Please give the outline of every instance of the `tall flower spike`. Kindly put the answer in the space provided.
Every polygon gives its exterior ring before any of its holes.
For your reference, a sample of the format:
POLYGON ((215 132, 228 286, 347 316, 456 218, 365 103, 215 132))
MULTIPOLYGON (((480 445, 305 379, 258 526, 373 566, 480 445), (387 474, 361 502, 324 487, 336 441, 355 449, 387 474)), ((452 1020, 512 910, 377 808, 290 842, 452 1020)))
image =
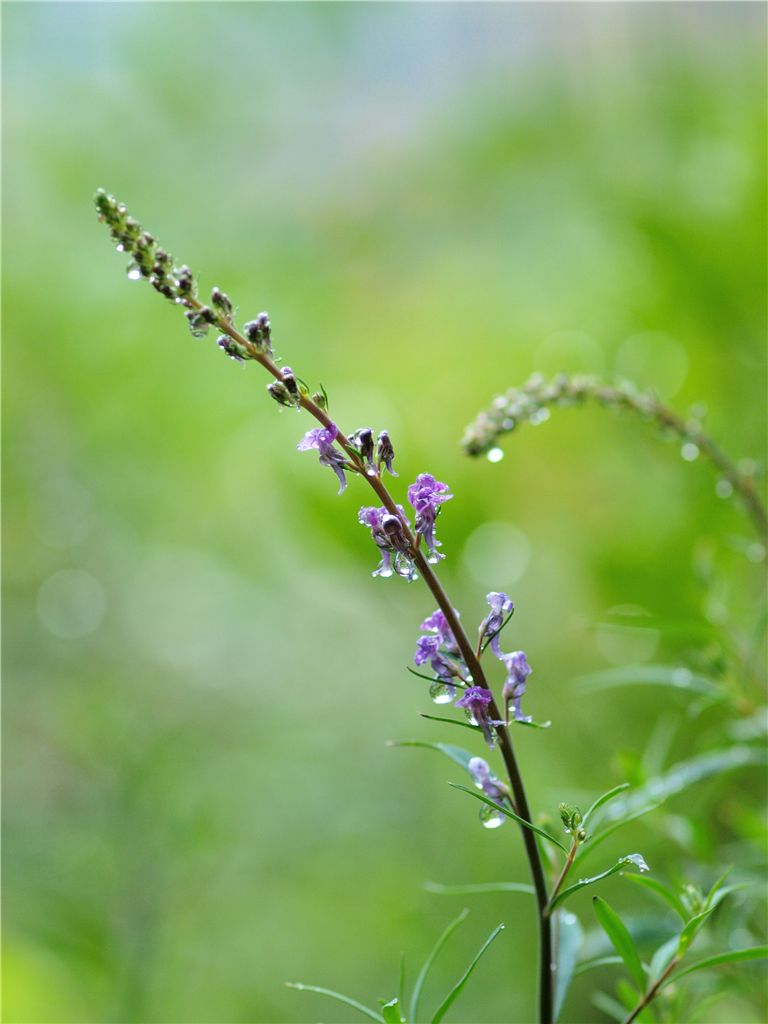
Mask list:
MULTIPOLYGON (((346 487, 346 479, 344 471, 345 459, 342 453, 333 445, 339 431, 334 424, 331 428, 316 428, 308 431, 297 445, 299 451, 315 450, 319 451, 319 460, 321 464, 330 467, 336 474, 340 482, 339 493, 340 495, 346 487)), ((290 391, 289 378, 284 374, 284 380, 290 391)))
POLYGON ((488 707, 492 700, 492 694, 490 690, 477 686, 471 686, 466 689, 455 705, 458 708, 464 708, 471 723, 479 726, 489 747, 493 748, 495 740, 493 728, 497 723, 489 718, 488 707))
POLYGON ((446 484, 436 480, 431 474, 425 473, 419 475, 414 483, 408 489, 408 498, 416 513, 415 526, 417 534, 423 537, 429 553, 428 562, 434 563, 445 557, 436 550, 441 544, 435 539, 434 532, 435 520, 442 504, 453 497, 446 484))
POLYGON ((512 706, 514 718, 518 721, 528 722, 532 720, 530 716, 522 715, 521 700, 526 691, 526 681, 532 670, 523 651, 517 651, 503 655, 502 659, 507 671, 507 678, 503 688, 502 695, 505 708, 512 706))
POLYGON ((500 632, 506 618, 514 612, 514 603, 505 592, 491 592, 485 597, 491 610, 479 627, 481 641, 490 639, 490 646, 497 658, 504 658, 500 646, 500 632))

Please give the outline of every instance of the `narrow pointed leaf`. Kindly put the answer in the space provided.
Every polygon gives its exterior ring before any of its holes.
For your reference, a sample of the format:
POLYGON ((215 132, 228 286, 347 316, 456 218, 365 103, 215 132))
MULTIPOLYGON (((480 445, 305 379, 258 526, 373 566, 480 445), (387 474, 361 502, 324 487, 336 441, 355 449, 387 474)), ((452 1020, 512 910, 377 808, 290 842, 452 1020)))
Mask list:
POLYGON ((441 722, 466 728, 475 731, 476 731, 480 728, 476 725, 472 725, 469 721, 463 721, 445 717, 422 713, 420 717, 433 721, 441 722))
POLYGON ((603 992, 598 992, 593 994, 592 999, 592 1003, 607 1016, 611 1019, 621 1024, 625 1021, 627 1014, 625 1009, 617 1000, 603 992))
POLYGON ((491 893, 499 893, 510 892, 534 895, 535 891, 534 886, 524 883, 504 882, 476 883, 448 885, 428 881, 423 884, 427 891, 442 895, 477 895, 491 893))
POLYGON ((645 875, 636 875, 632 874, 627 876, 629 880, 653 892, 667 903, 680 917, 685 923, 689 919, 689 915, 682 903, 678 895, 671 889, 656 879, 645 875))
POLYGON ((416 980, 411 998, 408 1017, 411 1024, 416 1024, 422 989, 434 962, 440 951, 454 931, 461 925, 468 915, 469 911, 465 908, 446 928, 433 947, 423 965, 416 980))
POLYGON ((554 1020, 558 1022, 575 969, 583 938, 583 931, 577 916, 568 911, 562 910, 555 916, 558 927, 557 960, 557 971, 555 981, 554 1010, 554 1020))
POLYGON ((677 952, 678 936, 675 935, 656 950, 651 959, 648 970, 649 976, 649 982, 654 983, 668 966, 677 952))
POLYGON ((301 991, 308 991, 327 996, 340 1002, 352 1007, 365 1016, 375 1021, 379 1024, 384 1024, 384 1019, 382 1015, 351 998, 342 994, 323 987, 308 985, 301 983, 286 983, 287 987, 301 991))
POLYGON ((615 949, 624 962, 632 978, 643 992, 645 985, 645 974, 640 957, 630 934, 622 920, 602 898, 595 896, 592 901, 598 921, 604 929, 615 949))
POLYGON ((581 879, 560 892, 551 907, 556 907, 569 896, 587 886, 600 881, 630 866, 636 866, 640 871, 649 870, 642 857, 638 854, 632 854, 624 857, 607 870, 599 874, 585 879, 581 879))
POLYGON ((465 770, 468 771, 468 763, 473 755, 462 748, 452 745, 435 742, 431 742, 418 740, 404 740, 400 741, 390 741, 388 745, 396 747, 417 747, 435 750, 445 755, 465 770))
POLYGON ((706 958, 676 971, 670 977, 669 982, 676 981, 688 974, 724 964, 757 959, 768 959, 768 946, 758 946, 739 950, 731 951, 706 958))
POLYGON ((501 922, 494 930, 477 953, 460 979, 447 995, 432 1018, 431 1024, 440 1024, 449 1008, 459 996, 483 955, 504 927, 501 922))
POLYGON ((629 783, 625 782, 604 793, 596 799, 583 816, 582 824, 586 828, 587 821, 598 809, 611 800, 620 793, 629 788, 629 783))
POLYGON ((552 723, 550 720, 540 723, 512 718, 510 721, 510 725, 514 725, 524 727, 536 729, 547 729, 551 727, 552 723))
POLYGON ((522 826, 541 836, 559 847, 564 853, 568 853, 567 848, 558 840, 542 829, 534 825, 510 810, 481 793, 465 786, 453 783, 449 783, 452 787, 460 790, 496 809, 510 818, 516 821, 522 826))
POLYGON ((394 998, 388 1002, 383 1004, 381 1010, 385 1024, 402 1024, 403 1020, 398 999, 394 998))
POLYGON ((652 665, 642 664, 609 669, 587 675, 576 680, 576 684, 587 692, 593 693, 628 685, 643 685, 662 686, 667 690, 672 689, 714 697, 721 696, 721 687, 711 679, 681 666, 652 665))
POLYGON ((593 958, 577 965, 574 971, 574 976, 578 976, 591 970, 604 966, 620 964, 623 962, 620 956, 612 955, 606 955, 593 958))

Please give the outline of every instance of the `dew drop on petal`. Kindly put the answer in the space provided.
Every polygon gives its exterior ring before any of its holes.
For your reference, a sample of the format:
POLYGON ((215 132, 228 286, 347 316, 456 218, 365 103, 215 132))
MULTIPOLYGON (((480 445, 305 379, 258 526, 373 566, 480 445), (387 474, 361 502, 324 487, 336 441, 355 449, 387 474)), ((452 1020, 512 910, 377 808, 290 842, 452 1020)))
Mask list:
POLYGON ((479 815, 482 825, 488 829, 495 829, 501 826, 505 820, 505 815, 500 811, 489 805, 485 805, 480 811, 479 815))
POLYGON ((694 442, 686 442, 681 449, 681 453, 683 460, 691 462, 696 460, 699 454, 699 448, 694 442))
POLYGON ((433 702, 439 705, 451 703, 455 694, 455 688, 447 684, 440 681, 436 681, 431 684, 429 688, 429 695, 433 702))
POLYGON ((489 462, 494 463, 498 463, 503 459, 504 455, 504 451, 498 447, 494 447, 488 451, 486 457, 489 462))

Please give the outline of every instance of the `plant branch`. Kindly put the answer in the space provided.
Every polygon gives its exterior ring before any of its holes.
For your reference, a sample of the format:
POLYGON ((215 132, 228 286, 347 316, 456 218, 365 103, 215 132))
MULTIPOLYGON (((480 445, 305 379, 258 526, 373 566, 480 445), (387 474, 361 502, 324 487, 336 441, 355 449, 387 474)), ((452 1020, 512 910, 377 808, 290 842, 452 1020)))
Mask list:
POLYGON ((678 957, 674 957, 673 959, 659 977, 647 991, 638 1004, 625 1020, 623 1024, 632 1024, 644 1009, 648 1006, 658 993, 664 982, 668 979, 680 962, 678 957))

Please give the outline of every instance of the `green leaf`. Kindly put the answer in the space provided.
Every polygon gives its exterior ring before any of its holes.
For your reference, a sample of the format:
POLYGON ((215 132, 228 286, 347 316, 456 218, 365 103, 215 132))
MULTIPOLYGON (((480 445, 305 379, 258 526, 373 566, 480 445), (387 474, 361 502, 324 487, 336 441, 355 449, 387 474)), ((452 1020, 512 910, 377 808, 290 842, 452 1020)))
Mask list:
POLYGON ((583 816, 582 824, 585 828, 588 820, 597 810, 620 793, 629 788, 629 783, 625 782, 604 793, 596 799, 583 816))
POLYGON ((510 810, 504 807, 483 794, 468 787, 454 783, 449 783, 452 787, 460 790, 496 809, 510 818, 516 821, 522 826, 534 832, 558 846, 563 852, 568 853, 567 848, 558 840, 542 829, 534 825, 510 810))
POLYGON ((669 977, 669 982, 676 981, 686 975, 694 972, 723 964, 756 959, 768 959, 768 946, 757 946, 728 952, 712 956, 696 962, 684 968, 677 970, 669 977))
POLYGON ((300 983, 286 983, 287 987, 301 991, 310 991, 319 994, 325 995, 347 1005, 352 1007, 365 1016, 375 1021, 379 1024, 383 1024, 384 1020, 382 1015, 351 998, 342 994, 326 988, 300 983))
POLYGON ((475 895, 491 893, 514 892, 535 895, 535 888, 531 885, 522 883, 506 882, 476 883, 448 885, 428 881, 423 884, 425 889, 430 892, 443 895, 475 895))
POLYGON ((396 747, 417 747, 435 750, 442 753, 468 772, 468 762, 474 756, 462 748, 452 745, 435 742, 431 742, 418 740, 405 740, 403 741, 391 741, 386 745, 396 747))
POLYGON ((449 718, 423 713, 419 717, 433 721, 441 722, 466 728, 475 731, 479 730, 479 726, 471 724, 469 721, 449 718))
POLYGON ((665 772, 648 781, 625 797, 614 802, 607 813, 607 819, 614 821, 625 818, 629 814, 633 814, 650 803, 656 806, 668 798, 681 792, 690 786, 709 777, 750 765, 764 765, 766 761, 766 752, 757 747, 738 745, 729 748, 707 752, 673 766, 665 772))
POLYGON ((432 1018, 431 1024, 440 1024, 445 1014, 461 993, 474 970, 488 948, 504 928, 504 924, 500 923, 494 930, 477 953, 462 976, 443 1001, 432 1018))
POLYGON ((616 951, 624 962, 631 976, 642 992, 645 986, 645 974, 640 957, 629 932, 619 917, 601 897, 593 896, 593 905, 598 921, 604 929, 616 951))
POLYGON ((584 690, 591 693, 599 692, 627 685, 647 685, 662 686, 667 690, 672 689, 714 697, 721 697, 722 687, 710 678, 694 672, 684 667, 677 666, 639 664, 604 670, 581 677, 575 683, 584 690))
POLYGON ((656 950, 651 959, 649 967, 649 980, 652 984, 660 977, 662 973, 668 966, 675 955, 677 950, 678 936, 675 935, 656 950))
POLYGON ((442 681, 438 677, 433 675, 431 676, 424 673, 419 672, 409 666, 406 666, 406 670, 412 675, 430 682, 430 683, 442 681))
POLYGON ((550 908, 553 909, 568 897, 582 888, 602 880, 630 866, 635 866, 641 871, 649 870, 642 856, 638 854, 631 854, 620 858, 618 862, 608 869, 597 875, 585 879, 581 879, 560 892, 550 908))
POLYGON ((627 1015, 625 1008, 617 1001, 605 993, 601 992, 595 992, 592 997, 593 1004, 607 1016, 619 1024, 623 1024, 627 1015))
POLYGON ((552 723, 550 720, 542 723, 512 718, 510 721, 510 725, 514 725, 519 726, 536 729, 547 729, 551 727, 552 723))
POLYGON ((689 919, 689 915, 677 894, 658 880, 646 875, 633 875, 626 876, 629 880, 646 888, 653 892, 670 905, 685 923, 689 919))
POLYGON ((557 971, 555 981, 554 1008, 554 1021, 558 1020, 574 973, 579 952, 583 939, 583 931, 576 915, 564 910, 558 913, 555 919, 559 927, 557 949, 557 971))
POLYGON ((399 1000, 394 998, 388 1002, 382 1004, 382 1014, 385 1024, 403 1024, 403 1020, 400 1008, 399 1000))
POLYGON ((447 927, 438 939, 424 963, 416 980, 411 998, 408 1016, 411 1024, 416 1024, 422 989, 434 962, 440 951, 454 931, 461 925, 468 915, 469 911, 465 908, 447 927))
POLYGON ((574 976, 578 976, 589 971, 603 966, 619 964, 623 962, 620 956, 607 955, 596 957, 578 964, 574 971, 574 976))

